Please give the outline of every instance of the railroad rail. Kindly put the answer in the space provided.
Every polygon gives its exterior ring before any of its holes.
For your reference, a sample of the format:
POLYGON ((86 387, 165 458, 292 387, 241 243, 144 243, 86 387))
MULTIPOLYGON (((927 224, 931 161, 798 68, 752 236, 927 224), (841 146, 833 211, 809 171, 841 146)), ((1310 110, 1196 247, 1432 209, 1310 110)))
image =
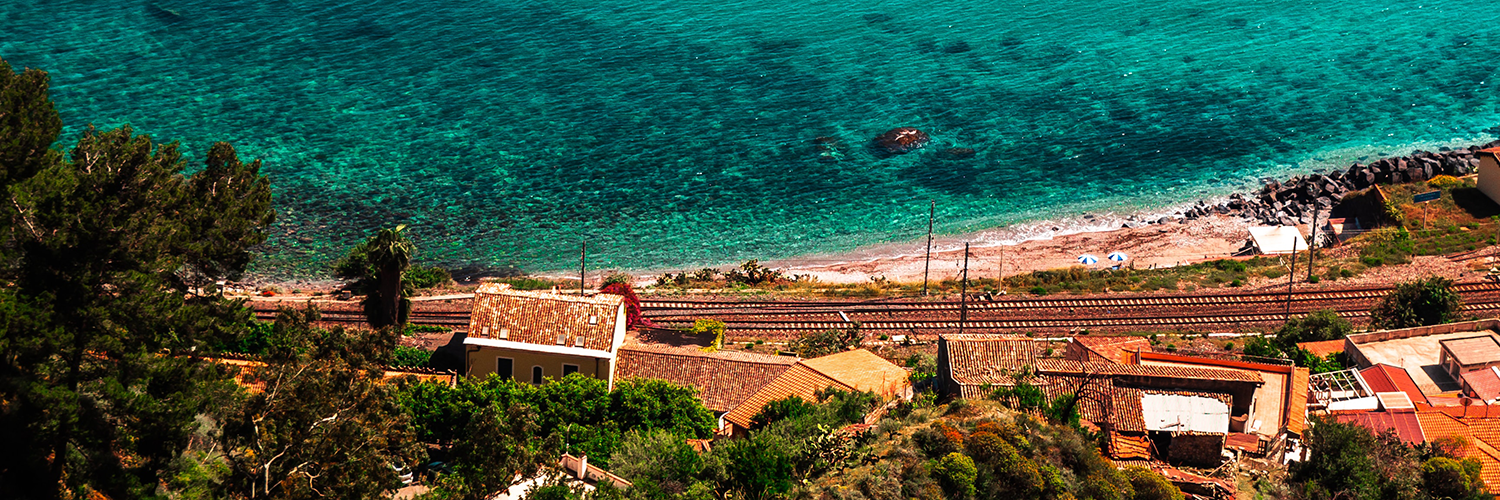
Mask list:
MULTIPOLYGON (((1289 315, 1299 316, 1313 310, 1331 308, 1342 316, 1359 322, 1368 316, 1368 309, 1394 287, 1358 287, 1345 289, 1223 294, 1128 295, 1117 297, 997 299, 993 300, 913 302, 909 299, 739 302, 703 300, 642 300, 643 315, 664 327, 687 327, 698 318, 717 318, 724 322, 731 337, 789 338, 810 332, 852 328, 857 324, 862 331, 888 334, 953 332, 959 329, 960 309, 966 310, 965 331, 976 333, 1053 332, 1091 330, 1239 328, 1280 324, 1289 315)), ((1500 283, 1472 282, 1453 285, 1453 290, 1464 297, 1469 314, 1500 313, 1500 283)), ((463 329, 469 325, 468 311, 428 311, 414 309, 410 318, 412 323, 463 329)), ((354 325, 366 322, 361 311, 329 310, 322 313, 322 322, 354 325)), ((273 319, 276 311, 259 302, 256 317, 265 320, 273 319)))

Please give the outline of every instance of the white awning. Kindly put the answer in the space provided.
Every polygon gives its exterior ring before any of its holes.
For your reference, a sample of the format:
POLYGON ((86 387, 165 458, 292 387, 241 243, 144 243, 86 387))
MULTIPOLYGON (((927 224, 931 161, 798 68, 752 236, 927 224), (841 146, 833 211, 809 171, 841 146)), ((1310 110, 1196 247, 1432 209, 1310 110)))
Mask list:
POLYGON ((536 344, 495 339, 469 337, 464 339, 464 344, 486 347, 520 350, 533 352, 568 355, 608 359, 613 359, 615 354, 606 351, 561 345, 552 345, 536 344))
POLYGON ((1253 242, 1261 254, 1288 254, 1293 252, 1294 244, 1296 251, 1305 251, 1309 248, 1307 242, 1295 226, 1257 226, 1248 228, 1253 242))

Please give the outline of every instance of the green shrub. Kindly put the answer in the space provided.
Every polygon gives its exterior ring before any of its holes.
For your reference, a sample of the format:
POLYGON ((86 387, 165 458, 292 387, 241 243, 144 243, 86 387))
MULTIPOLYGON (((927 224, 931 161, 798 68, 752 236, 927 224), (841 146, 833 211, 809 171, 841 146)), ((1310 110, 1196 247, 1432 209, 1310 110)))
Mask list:
MULTIPOLYGON (((689 331, 690 334, 702 337, 709 337, 712 343, 704 350, 714 350, 721 349, 723 345, 726 326, 722 321, 714 319, 697 319, 689 331)), ((748 347, 754 344, 747 344, 747 349, 748 347)))
POLYGON ((1032 287, 1029 291, 1029 293, 1039 296, 1043 296, 1048 294, 1048 290, 1044 287, 1040 286, 1035 286, 1037 287, 1032 287))
POLYGON ((1385 296, 1371 311, 1370 315, 1372 326, 1382 329, 1393 329, 1432 325, 1452 322, 1460 319, 1462 308, 1462 301, 1458 294, 1449 288, 1454 282, 1443 277, 1431 277, 1425 280, 1398 284, 1397 288, 1385 296))
POLYGON ((1333 309, 1324 309, 1308 313, 1304 318, 1292 318, 1281 326, 1277 332, 1276 343, 1284 350, 1295 347, 1297 343, 1333 340, 1341 339, 1353 332, 1353 327, 1351 323, 1337 314, 1333 309))
POLYGON ((953 452, 931 462, 929 466, 933 477, 937 479, 951 498, 963 499, 972 498, 975 492, 974 483, 978 476, 978 471, 973 460, 969 457, 957 452, 953 452))
POLYGON ((427 366, 433 352, 422 349, 406 346, 396 346, 392 353, 393 357, 392 366, 397 367, 419 368, 427 366))
POLYGON ((442 268, 432 266, 412 265, 402 276, 403 284, 414 289, 426 289, 449 284, 452 280, 450 273, 442 268))

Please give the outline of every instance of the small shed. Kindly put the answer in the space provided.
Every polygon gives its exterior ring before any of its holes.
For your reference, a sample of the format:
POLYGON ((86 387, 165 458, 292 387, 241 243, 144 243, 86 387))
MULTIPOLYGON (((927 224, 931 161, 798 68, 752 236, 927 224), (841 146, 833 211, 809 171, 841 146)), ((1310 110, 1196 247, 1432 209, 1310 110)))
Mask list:
POLYGON ((1267 255, 1289 254, 1294 251, 1304 251, 1308 249, 1308 244, 1298 229, 1294 226, 1256 226, 1249 228, 1252 241, 1260 254, 1267 255))
POLYGON ((1477 186, 1479 190, 1493 201, 1500 204, 1500 148, 1491 148, 1478 151, 1475 156, 1479 159, 1479 165, 1477 169, 1477 186))

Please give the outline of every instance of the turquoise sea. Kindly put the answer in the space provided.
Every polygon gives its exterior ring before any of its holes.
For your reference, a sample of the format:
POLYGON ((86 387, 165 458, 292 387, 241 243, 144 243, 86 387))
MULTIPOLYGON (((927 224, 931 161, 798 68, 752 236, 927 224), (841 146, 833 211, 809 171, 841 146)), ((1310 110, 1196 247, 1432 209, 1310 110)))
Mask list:
POLYGON ((426 261, 453 266, 516 266, 535 273, 575 267, 580 241, 589 241, 591 268, 664 269, 841 252, 867 245, 919 239, 925 231, 929 199, 937 201, 939 233, 954 234, 1024 222, 1159 208, 1256 185, 1262 177, 1341 167, 1363 158, 1491 139, 1500 131, 1500 9, 1488 1, 1031 1, 557 0, 392 0, 359 2, 310 0, 7 0, 0 3, 0 55, 12 64, 49 70, 70 143, 87 122, 108 128, 123 124, 202 153, 210 141, 229 140, 247 157, 262 158, 275 186, 279 219, 260 272, 310 276, 370 230, 408 223, 426 261), (929 132, 933 144, 914 154, 880 159, 866 147, 875 135, 901 125, 929 132), (819 137, 834 141, 839 162, 820 161, 819 137), (942 149, 973 148, 973 158, 949 159, 942 149))

